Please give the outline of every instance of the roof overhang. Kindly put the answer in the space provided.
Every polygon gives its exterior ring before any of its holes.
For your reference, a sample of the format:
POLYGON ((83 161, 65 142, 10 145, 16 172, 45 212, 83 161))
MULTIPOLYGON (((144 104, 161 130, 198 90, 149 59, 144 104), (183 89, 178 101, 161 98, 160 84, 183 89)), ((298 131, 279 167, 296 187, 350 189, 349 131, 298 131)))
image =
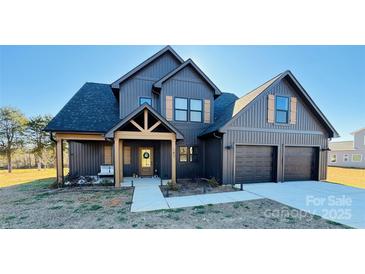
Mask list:
POLYGON ((121 83, 126 80, 145 67, 161 56, 167 52, 169 52, 181 63, 185 62, 184 61, 173 49, 171 46, 167 46, 146 60, 129 72, 117 80, 112 83, 111 86, 114 89, 118 89, 121 83))
POLYGON ((186 61, 174 70, 169 73, 165 76, 153 84, 153 91, 157 91, 161 90, 162 86, 163 83, 170 79, 170 78, 189 65, 193 67, 198 74, 203 78, 214 91, 214 96, 218 96, 221 95, 221 91, 219 89, 204 73, 191 59, 189 59, 186 61))
POLYGON ((124 118, 120 121, 108 131, 105 135, 106 138, 113 138, 114 136, 114 132, 118 130, 121 127, 132 120, 132 119, 138 115, 146 109, 147 110, 159 121, 167 128, 171 131, 171 132, 176 134, 176 139, 179 140, 184 139, 184 137, 182 133, 177 129, 149 105, 145 103, 139 107, 124 118))

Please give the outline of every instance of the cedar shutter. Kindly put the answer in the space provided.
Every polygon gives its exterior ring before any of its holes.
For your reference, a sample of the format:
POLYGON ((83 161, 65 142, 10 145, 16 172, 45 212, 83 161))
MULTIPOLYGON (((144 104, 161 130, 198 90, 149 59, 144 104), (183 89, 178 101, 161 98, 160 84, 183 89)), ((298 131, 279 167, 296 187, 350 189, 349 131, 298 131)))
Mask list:
POLYGON ((124 154, 123 156, 124 164, 127 165, 131 164, 131 147, 129 146, 125 146, 124 149, 124 154))
POLYGON ((271 94, 269 94, 268 97, 268 114, 267 118, 268 123, 274 123, 275 111, 275 96, 271 94))
POLYGON ((211 108, 210 103, 211 103, 210 100, 204 100, 204 123, 210 123, 211 118, 210 111, 211 108))
POLYGON ((297 98, 295 97, 291 97, 290 102, 290 124, 296 124, 297 110, 297 98))
POLYGON ((172 100, 173 100, 172 96, 166 96, 166 118, 168 121, 172 121, 173 119, 173 104, 172 100))
POLYGON ((111 165, 112 163, 112 145, 108 144, 105 144, 104 147, 104 164, 111 165))

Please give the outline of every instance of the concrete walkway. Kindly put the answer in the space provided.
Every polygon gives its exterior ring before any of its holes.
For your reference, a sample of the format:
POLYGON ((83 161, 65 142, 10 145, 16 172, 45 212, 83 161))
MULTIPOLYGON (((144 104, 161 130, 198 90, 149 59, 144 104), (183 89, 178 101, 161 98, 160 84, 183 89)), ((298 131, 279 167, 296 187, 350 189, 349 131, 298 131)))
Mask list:
POLYGON ((258 199, 262 198, 255 194, 244 191, 228 192, 210 194, 206 194, 165 198, 162 193, 159 187, 161 183, 160 178, 125 178, 123 182, 123 186, 131 186, 133 179, 134 191, 131 212, 136 212, 149 211, 173 208, 178 208, 212 204, 235 202, 258 199))
POLYGON ((168 209, 169 207, 165 198, 160 190, 159 186, 161 182, 159 178, 125 178, 123 182, 123 186, 131 186, 133 179, 134 190, 133 199, 131 207, 131 212, 154 211, 152 210, 168 209))
POLYGON ((310 213, 317 215, 330 220, 356 228, 365 228, 365 189, 356 188, 338 184, 314 181, 294 181, 296 182, 250 184, 244 185, 245 190, 261 197, 267 198, 310 213))

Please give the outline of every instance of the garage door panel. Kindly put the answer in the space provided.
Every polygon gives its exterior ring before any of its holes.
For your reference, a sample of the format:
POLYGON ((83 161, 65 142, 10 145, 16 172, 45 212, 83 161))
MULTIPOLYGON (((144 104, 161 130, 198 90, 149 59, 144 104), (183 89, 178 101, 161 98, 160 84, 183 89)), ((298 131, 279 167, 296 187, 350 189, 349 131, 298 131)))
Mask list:
POLYGON ((303 180, 313 180, 317 179, 318 165, 318 149, 313 147, 285 147, 284 173, 284 181, 303 180))
POLYGON ((273 167, 276 166, 276 147, 266 146, 251 146, 237 145, 236 148, 236 168, 235 172, 236 182, 239 183, 267 182, 271 182, 275 180, 276 169, 273 167))

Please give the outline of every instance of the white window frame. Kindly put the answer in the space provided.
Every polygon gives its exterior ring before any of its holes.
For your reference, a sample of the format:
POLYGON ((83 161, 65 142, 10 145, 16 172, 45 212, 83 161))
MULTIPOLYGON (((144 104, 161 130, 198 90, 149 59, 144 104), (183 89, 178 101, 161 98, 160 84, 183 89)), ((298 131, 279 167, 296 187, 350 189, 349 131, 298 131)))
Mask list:
POLYGON ((348 154, 344 154, 343 157, 343 162, 349 162, 350 160, 350 155, 348 154), (347 160, 344 159, 347 158, 347 160))
POLYGON ((354 162, 361 162, 363 157, 362 156, 364 155, 360 154, 352 154, 351 157, 351 161, 354 162), (358 161, 356 161, 352 158, 356 155, 356 156, 360 156, 360 160, 358 161))
POLYGON ((337 163, 337 154, 333 154, 331 155, 330 156, 330 163, 337 163), (333 160, 332 158, 333 156, 335 161, 331 161, 333 160))
POLYGON ((363 136, 364 138, 363 143, 365 146, 365 135, 363 136))

